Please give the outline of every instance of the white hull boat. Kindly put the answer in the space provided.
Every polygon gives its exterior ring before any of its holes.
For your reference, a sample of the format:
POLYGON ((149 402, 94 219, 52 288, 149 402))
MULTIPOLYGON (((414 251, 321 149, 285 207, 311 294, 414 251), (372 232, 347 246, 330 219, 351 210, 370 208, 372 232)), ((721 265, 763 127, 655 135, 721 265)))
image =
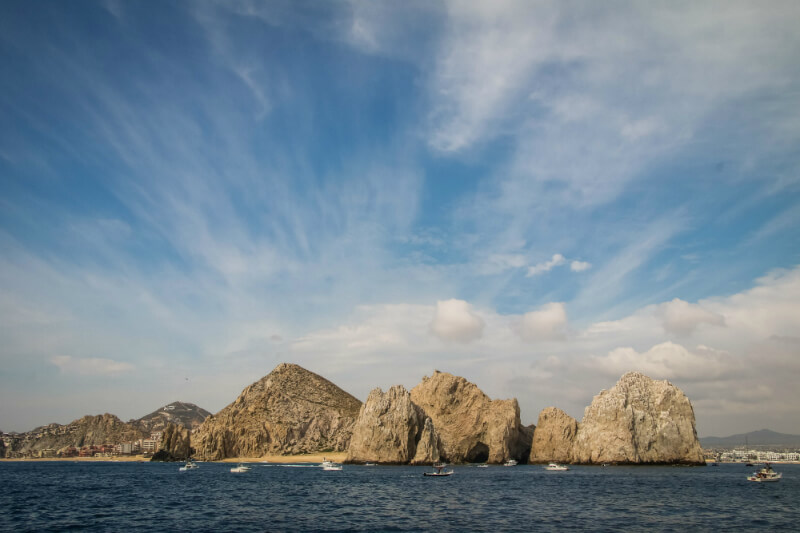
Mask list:
POLYGON ((778 482, 782 477, 781 473, 776 472, 772 469, 770 464, 767 464, 766 466, 758 471, 747 477, 747 481, 760 482, 778 482))
POLYGON ((544 469, 550 471, 566 471, 570 469, 567 466, 554 463, 551 463, 544 467, 544 469))
POLYGON ((510 459, 504 463, 504 466, 517 466, 518 462, 517 461, 513 459, 510 459))
POLYGON ((229 470, 233 473, 244 473, 250 471, 250 467, 245 465, 240 464, 236 467, 232 468, 229 470))

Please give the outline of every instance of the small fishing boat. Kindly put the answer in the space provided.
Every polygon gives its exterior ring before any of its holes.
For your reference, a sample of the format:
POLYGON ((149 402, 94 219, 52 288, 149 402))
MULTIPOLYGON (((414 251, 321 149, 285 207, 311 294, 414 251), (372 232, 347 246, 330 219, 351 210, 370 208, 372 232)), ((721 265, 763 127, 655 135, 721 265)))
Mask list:
POLYGON ((780 480, 782 476, 782 474, 774 471, 769 463, 767 463, 764 468, 761 469, 746 478, 748 481, 761 482, 776 482, 780 480))
POLYGON ((510 459, 504 463, 504 466, 517 466, 518 462, 517 461, 513 459, 510 459))
POLYGON ((551 463, 544 467, 544 469, 550 471, 565 471, 570 470, 568 469, 570 468, 565 465, 560 465, 556 463, 551 463))
POLYGON ((339 471, 343 470, 343 466, 340 464, 329 462, 328 464, 324 464, 322 468, 326 471, 339 471))
POLYGON ((440 477, 449 476, 453 474, 453 470, 445 470, 446 463, 435 463, 432 465, 435 471, 431 472, 424 472, 422 475, 432 477, 440 477))
POLYGON ((235 467, 229 470, 233 473, 242 473, 250 471, 250 467, 240 463, 235 467))

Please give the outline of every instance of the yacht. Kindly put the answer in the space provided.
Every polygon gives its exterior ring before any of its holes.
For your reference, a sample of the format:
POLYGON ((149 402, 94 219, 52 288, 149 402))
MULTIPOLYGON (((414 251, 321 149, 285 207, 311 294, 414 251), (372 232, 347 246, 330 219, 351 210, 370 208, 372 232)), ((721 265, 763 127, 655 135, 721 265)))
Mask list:
POLYGON ((242 473, 250 471, 250 467, 240 463, 235 467, 229 470, 233 473, 242 473))
POLYGON ((517 466, 518 462, 517 461, 513 459, 510 459, 504 463, 504 466, 517 466))
POLYGON ((565 465, 560 465, 556 463, 551 463, 544 467, 544 468, 549 471, 566 471, 570 469, 565 465))
POLYGON ((197 464, 190 460, 188 460, 185 464, 185 465, 179 468, 179 471, 185 471, 200 468, 197 464))

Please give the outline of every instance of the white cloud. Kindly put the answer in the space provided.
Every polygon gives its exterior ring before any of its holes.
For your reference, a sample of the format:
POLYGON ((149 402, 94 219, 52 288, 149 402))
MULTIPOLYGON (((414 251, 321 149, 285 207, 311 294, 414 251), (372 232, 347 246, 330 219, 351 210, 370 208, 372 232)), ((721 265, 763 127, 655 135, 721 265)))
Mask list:
POLYGON ((430 331, 437 337, 443 340, 464 343, 468 343, 481 337, 485 326, 484 320, 472 310, 472 306, 466 301, 454 299, 437 302, 434 318, 430 325, 430 331))
POLYGON ((570 269, 574 272, 581 272, 590 269, 592 265, 588 262, 575 260, 570 263, 570 269))
POLYGON ((549 303, 534 311, 529 312, 523 315, 519 321, 518 332, 521 338, 526 341, 540 341, 564 339, 566 334, 567 318, 566 308, 564 303, 557 302, 549 303))
POLYGON ((532 266, 528 268, 527 277, 530 277, 544 273, 549 271, 553 268, 557 266, 563 265, 566 261, 563 255, 559 254, 554 254, 551 259, 545 262, 532 266))
POLYGON ((63 373, 94 376, 116 376, 133 370, 134 366, 128 363, 104 358, 74 358, 70 356, 61 355, 50 358, 50 362, 59 368, 63 373))
POLYGON ((688 381, 705 381, 718 379, 731 370, 733 365, 730 356, 726 353, 700 345, 691 352, 678 343, 666 342, 654 346, 642 354, 630 347, 622 347, 611 350, 606 356, 592 358, 589 365, 611 377, 620 375, 630 371, 639 371, 654 379, 678 379, 688 381))
POLYGON ((679 335, 685 336, 693 333, 699 325, 704 324, 719 326, 725 326, 725 321, 723 316, 708 310, 697 304, 691 304, 677 298, 669 302, 661 304, 659 310, 663 320, 663 326, 665 331, 679 335))

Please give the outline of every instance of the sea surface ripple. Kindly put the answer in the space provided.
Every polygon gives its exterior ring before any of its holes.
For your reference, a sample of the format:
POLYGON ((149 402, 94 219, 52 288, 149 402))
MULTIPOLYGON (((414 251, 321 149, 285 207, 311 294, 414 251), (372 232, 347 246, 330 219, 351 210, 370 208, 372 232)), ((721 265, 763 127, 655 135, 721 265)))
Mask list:
POLYGON ((300 468, 254 463, 250 472, 233 475, 230 464, 202 463, 197 471, 179 472, 179 464, 108 462, 41 462, 0 462, 0 531, 408 531, 734 531, 754 528, 765 531, 798 530, 800 523, 800 465, 776 465, 784 477, 780 483, 758 484, 744 479, 754 468, 736 464, 723 464, 718 467, 573 467, 569 472, 547 472, 540 466, 492 467, 454 466, 455 475, 444 478, 422 477, 425 467, 370 467, 346 465, 342 471, 324 471, 320 468, 300 468))

